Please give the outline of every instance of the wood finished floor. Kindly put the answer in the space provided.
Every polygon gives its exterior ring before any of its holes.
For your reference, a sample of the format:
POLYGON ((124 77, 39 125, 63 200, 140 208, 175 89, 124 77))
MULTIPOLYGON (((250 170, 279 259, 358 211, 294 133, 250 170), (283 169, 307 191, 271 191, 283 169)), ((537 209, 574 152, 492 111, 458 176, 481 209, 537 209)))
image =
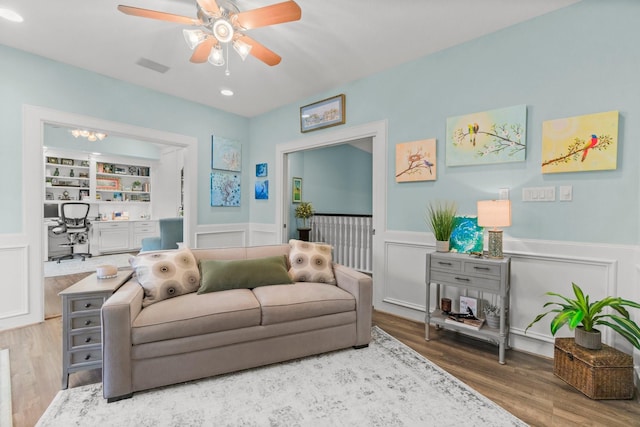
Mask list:
MULTIPOLYGON (((373 323, 381 328, 526 422, 534 426, 640 426, 640 402, 638 398, 627 401, 594 401, 579 393, 552 374, 552 360, 514 351, 507 351, 507 365, 498 365, 497 360, 497 347, 449 332, 432 329, 430 342, 424 341, 424 324, 375 311, 373 323)), ((36 325, 0 332, 0 348, 10 348, 13 419, 15 427, 30 427, 34 425, 60 389, 61 383, 61 364, 62 322, 60 317, 54 317, 36 325)), ((70 374, 69 387, 75 387, 101 381, 101 369, 70 374)))

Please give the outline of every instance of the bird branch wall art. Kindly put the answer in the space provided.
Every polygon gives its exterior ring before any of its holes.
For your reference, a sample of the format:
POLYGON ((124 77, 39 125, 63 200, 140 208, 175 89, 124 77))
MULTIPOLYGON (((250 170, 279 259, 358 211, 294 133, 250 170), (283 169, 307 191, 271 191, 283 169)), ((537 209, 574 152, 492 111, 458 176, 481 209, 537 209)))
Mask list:
POLYGON ((429 139, 410 142, 396 144, 396 182, 404 182, 427 181, 436 180, 436 139, 429 139))
POLYGON ((568 118, 545 121, 542 126, 542 173, 548 173, 575 172, 601 170, 613 170, 617 168, 617 147, 619 114, 617 110, 612 112, 599 113, 568 118))
POLYGON ((447 118, 446 161, 447 166, 454 166, 524 161, 526 153, 526 106, 522 105, 447 118))

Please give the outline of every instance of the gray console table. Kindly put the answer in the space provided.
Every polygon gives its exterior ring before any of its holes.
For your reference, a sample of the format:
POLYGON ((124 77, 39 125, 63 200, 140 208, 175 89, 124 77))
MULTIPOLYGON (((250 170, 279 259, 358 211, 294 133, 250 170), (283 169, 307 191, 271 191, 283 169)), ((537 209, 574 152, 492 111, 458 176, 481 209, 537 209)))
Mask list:
POLYGON ((425 280, 427 285, 426 300, 425 339, 429 341, 429 325, 432 324, 439 328, 451 330, 498 344, 499 348, 499 364, 505 364, 505 350, 508 346, 509 325, 508 320, 508 312, 510 293, 510 258, 494 259, 483 257, 474 257, 466 254, 434 252, 426 254, 426 276, 425 280), (486 323, 478 330, 471 329, 445 322, 447 316, 440 310, 440 295, 441 287, 453 286, 453 287, 498 295, 500 311, 500 325, 498 329, 489 327, 486 323), (436 284, 436 299, 435 310, 431 311, 431 284, 436 284))
POLYGON ((62 388, 67 390, 69 374, 77 371, 102 368, 102 347, 101 308, 104 302, 123 284, 132 276, 133 272, 129 270, 118 271, 116 278, 98 279, 96 273, 90 275, 59 293, 62 298, 63 338, 62 358, 63 362, 62 377, 62 388))

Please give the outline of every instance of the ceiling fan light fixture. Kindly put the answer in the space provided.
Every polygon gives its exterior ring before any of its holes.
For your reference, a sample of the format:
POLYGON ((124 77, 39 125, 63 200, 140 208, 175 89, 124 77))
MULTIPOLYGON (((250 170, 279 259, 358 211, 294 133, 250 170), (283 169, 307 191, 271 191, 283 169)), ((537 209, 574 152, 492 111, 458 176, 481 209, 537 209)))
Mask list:
POLYGON ((233 38, 234 32, 233 26, 225 19, 218 19, 213 25, 213 33, 216 38, 219 42, 226 43, 230 42, 233 38))
POLYGON ((208 62, 216 66, 223 66, 225 63, 223 52, 219 45, 213 48, 212 48, 208 58, 208 62))
POLYGON ((183 34, 186 42, 188 46, 191 50, 194 50, 196 46, 197 46, 205 40, 206 34, 202 30, 198 29, 183 29, 183 34))
POLYGON ((73 137, 78 138, 80 135, 80 130, 76 129, 73 129, 71 132, 72 136, 75 136, 73 137))
POLYGON ((233 47, 234 49, 239 55, 242 59, 244 61, 249 54, 252 48, 252 46, 238 39, 233 42, 233 47))

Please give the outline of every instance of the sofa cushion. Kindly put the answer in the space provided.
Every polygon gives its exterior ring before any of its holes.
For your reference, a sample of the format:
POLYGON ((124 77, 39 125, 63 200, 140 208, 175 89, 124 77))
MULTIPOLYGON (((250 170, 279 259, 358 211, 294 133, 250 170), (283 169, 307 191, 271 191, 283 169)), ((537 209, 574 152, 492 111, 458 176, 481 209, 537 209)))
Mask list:
POLYGON ((238 289, 200 295, 193 293, 157 303, 143 309, 133 322, 132 333, 132 341, 134 345, 139 344, 199 335, 222 331, 232 330, 259 325, 261 317, 260 306, 254 295, 250 290, 238 289))
POLYGON ((137 281, 144 289, 143 308, 159 301, 196 291, 200 283, 200 275, 195 257, 188 248, 177 250, 142 253, 130 259, 130 263, 135 271, 137 281))
POLYGON ((297 283, 293 285, 276 285, 256 288, 252 291, 262 307, 262 325, 267 325, 310 318, 356 310, 355 298, 349 293, 336 286, 320 283, 297 283))
POLYGON ((267 285, 280 284, 292 284, 293 282, 289 276, 287 269, 286 259, 284 255, 278 256, 241 260, 200 260, 201 284, 198 290, 198 294, 232 289, 245 288, 249 289, 267 285))
POLYGON ((289 273, 292 279, 297 282, 314 282, 331 284, 335 285, 336 282, 332 266, 332 246, 325 244, 313 243, 292 239, 289 242, 291 248, 289 254, 290 268, 289 273))

